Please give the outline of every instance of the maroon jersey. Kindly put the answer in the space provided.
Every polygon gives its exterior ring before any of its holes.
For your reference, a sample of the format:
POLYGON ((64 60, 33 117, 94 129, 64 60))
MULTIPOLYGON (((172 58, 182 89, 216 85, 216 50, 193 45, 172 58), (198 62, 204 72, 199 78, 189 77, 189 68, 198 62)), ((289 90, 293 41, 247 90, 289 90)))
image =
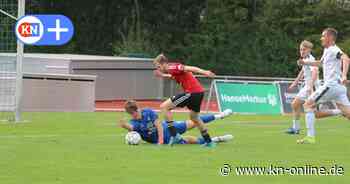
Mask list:
POLYGON ((179 63, 169 63, 168 66, 168 72, 176 81, 178 83, 181 85, 185 93, 197 93, 204 92, 204 89, 200 83, 194 76, 192 73, 193 72, 188 72, 184 71, 184 65, 183 65, 179 63))

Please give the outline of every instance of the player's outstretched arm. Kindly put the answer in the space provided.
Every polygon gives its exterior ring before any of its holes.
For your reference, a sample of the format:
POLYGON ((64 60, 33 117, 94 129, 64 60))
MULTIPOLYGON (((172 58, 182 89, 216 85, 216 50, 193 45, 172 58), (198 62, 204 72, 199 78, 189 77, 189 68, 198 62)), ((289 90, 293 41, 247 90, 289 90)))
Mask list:
POLYGON ((126 120, 120 120, 119 125, 120 127, 125 129, 129 131, 133 131, 133 128, 131 124, 130 126, 129 122, 128 124, 126 120))
POLYGON ((321 60, 311 61, 306 61, 302 59, 300 59, 297 61, 298 65, 302 66, 301 65, 313 66, 320 67, 322 63, 322 62, 321 60))
POLYGON ((155 70, 154 73, 155 76, 161 78, 170 78, 173 77, 169 74, 162 73, 161 71, 157 70, 155 70))
POLYGON ((347 75, 349 68, 350 59, 349 59, 348 55, 344 54, 343 54, 341 58, 343 67, 341 68, 343 68, 342 73, 342 82, 344 85, 347 81, 347 75))
POLYGON ((208 70, 204 70, 198 67, 192 66, 184 66, 184 71, 196 73, 204 75, 211 78, 215 77, 215 74, 212 72, 208 70))
POLYGON ((158 144, 163 144, 164 142, 163 143, 164 138, 163 140, 164 136, 163 129, 161 121, 158 119, 155 121, 155 125, 157 129, 158 135, 158 144))
POLYGON ((297 86, 300 80, 302 80, 304 72, 305 71, 301 70, 300 71, 298 75, 291 85, 288 87, 288 90, 291 90, 297 86))

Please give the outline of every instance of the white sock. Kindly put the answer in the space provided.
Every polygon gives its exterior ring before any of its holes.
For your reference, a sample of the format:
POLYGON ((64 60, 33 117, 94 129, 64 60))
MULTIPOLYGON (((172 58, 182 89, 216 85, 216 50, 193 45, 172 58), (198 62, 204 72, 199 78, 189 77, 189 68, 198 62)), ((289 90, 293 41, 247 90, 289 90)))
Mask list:
POLYGON ((219 137, 213 137, 211 138, 213 142, 219 142, 219 137))
POLYGON ((222 115, 220 114, 215 114, 214 116, 216 120, 219 119, 223 118, 222 117, 222 115))
POLYGON ((212 141, 215 142, 225 142, 229 141, 233 139, 233 135, 229 134, 224 135, 215 137, 212 137, 212 141))
POLYGON ((305 115, 306 124, 307 130, 307 136, 311 136, 314 137, 315 135, 315 129, 314 125, 315 119, 315 113, 313 112, 307 112, 305 115))
POLYGON ((293 123, 293 124, 292 128, 298 130, 300 130, 300 120, 295 120, 294 118, 293 123))
POLYGON ((216 114, 214 115, 215 119, 223 119, 225 116, 226 115, 222 112, 218 113, 220 114, 216 114))

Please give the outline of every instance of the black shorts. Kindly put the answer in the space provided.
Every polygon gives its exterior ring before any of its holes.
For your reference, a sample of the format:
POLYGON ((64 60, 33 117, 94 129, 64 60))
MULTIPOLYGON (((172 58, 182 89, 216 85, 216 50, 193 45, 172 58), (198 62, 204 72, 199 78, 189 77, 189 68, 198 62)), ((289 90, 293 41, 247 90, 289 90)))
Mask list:
POLYGON ((185 106, 189 109, 195 112, 197 112, 199 113, 201 109, 201 104, 204 96, 204 92, 199 92, 201 93, 184 93, 171 97, 171 100, 173 104, 177 107, 185 107, 185 106))

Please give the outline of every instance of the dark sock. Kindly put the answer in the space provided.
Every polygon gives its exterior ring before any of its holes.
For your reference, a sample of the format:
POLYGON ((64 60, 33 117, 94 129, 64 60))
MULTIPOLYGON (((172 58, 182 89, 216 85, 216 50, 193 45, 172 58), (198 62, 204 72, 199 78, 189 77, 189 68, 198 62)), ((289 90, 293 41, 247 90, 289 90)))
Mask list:
POLYGON ((208 143, 212 142, 211 138, 207 130, 205 130, 201 132, 201 134, 206 143, 208 143))
POLYGON ((176 136, 177 132, 176 129, 173 124, 173 121, 169 121, 167 122, 169 131, 171 136, 176 136))

